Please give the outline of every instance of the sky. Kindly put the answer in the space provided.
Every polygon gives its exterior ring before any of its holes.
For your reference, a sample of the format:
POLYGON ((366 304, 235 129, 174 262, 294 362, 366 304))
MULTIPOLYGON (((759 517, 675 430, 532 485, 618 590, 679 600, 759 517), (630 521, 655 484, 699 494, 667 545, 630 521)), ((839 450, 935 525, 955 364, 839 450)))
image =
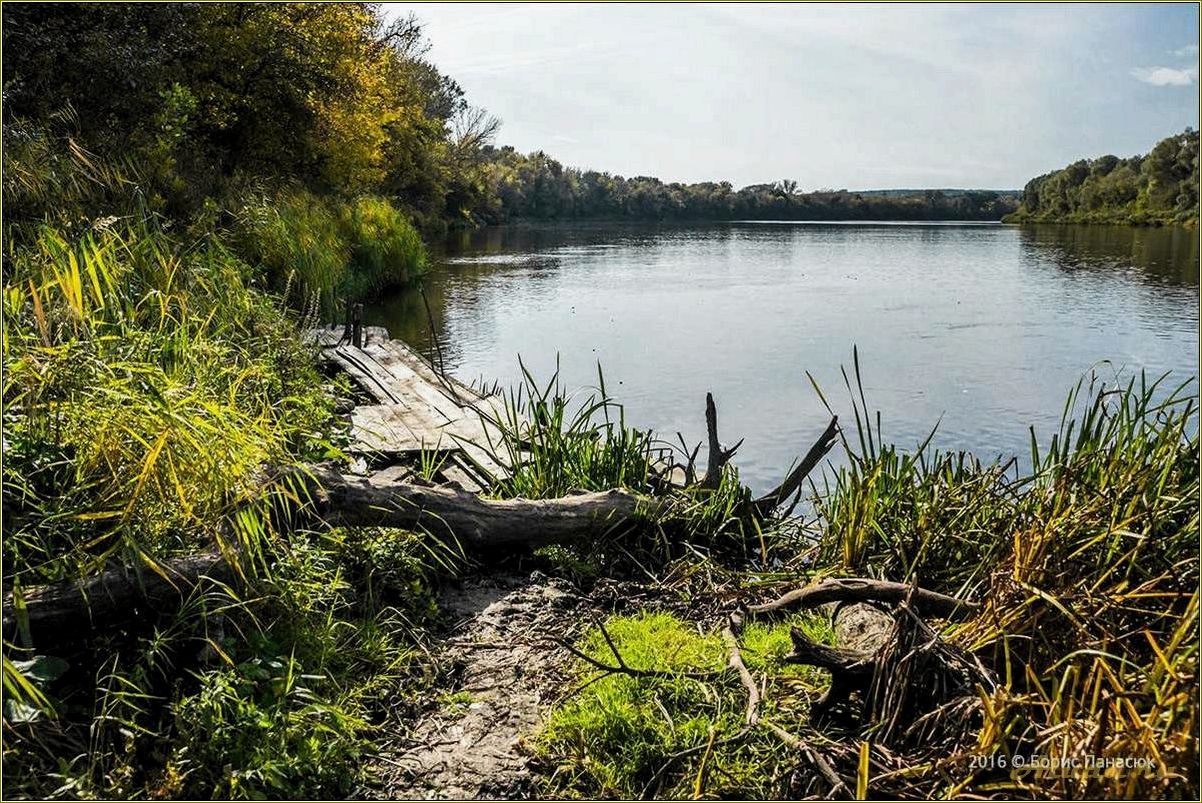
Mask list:
POLYGON ((1137 4, 697 4, 389 3, 386 15, 417 15, 431 44, 427 57, 462 86, 471 105, 484 107, 503 122, 496 142, 524 151, 543 150, 567 165, 675 181, 729 180, 737 187, 791 177, 803 190, 935 187, 1020 188, 1030 178, 1084 157, 1144 153, 1161 138, 1198 124, 1198 5, 1191 3, 1137 4))

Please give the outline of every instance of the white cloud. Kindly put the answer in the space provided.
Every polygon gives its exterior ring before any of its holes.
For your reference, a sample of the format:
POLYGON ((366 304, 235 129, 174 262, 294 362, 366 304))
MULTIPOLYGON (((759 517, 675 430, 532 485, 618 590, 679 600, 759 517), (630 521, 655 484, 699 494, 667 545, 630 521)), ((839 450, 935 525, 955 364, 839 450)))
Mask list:
POLYGON ((1199 52, 1199 46, 1195 44, 1192 44, 1172 51, 1174 55, 1183 58, 1189 56, 1196 56, 1199 52))
POLYGON ((1197 65, 1184 69, 1179 69, 1168 67, 1143 67, 1132 69, 1131 74, 1140 81, 1157 86, 1188 86, 1197 82, 1199 74, 1197 65))

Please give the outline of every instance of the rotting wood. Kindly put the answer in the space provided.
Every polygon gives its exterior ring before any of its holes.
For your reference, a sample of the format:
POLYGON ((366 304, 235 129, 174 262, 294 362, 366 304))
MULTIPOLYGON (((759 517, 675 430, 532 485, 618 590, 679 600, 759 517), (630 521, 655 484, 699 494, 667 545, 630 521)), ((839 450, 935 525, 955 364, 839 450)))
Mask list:
POLYGON ((388 339, 386 329, 364 326, 364 343, 358 347, 335 336, 336 330, 323 328, 311 334, 327 362, 344 372, 376 402, 351 411, 351 454, 361 455, 375 463, 380 459, 413 460, 426 451, 458 452, 482 487, 489 487, 508 476, 509 470, 491 448, 502 440, 498 423, 504 412, 501 400, 478 392, 438 372, 404 343, 388 339))
POLYGON ((859 702, 852 710, 883 744, 914 743, 937 736, 946 737, 969 732, 963 723, 977 711, 979 689, 991 694, 998 684, 992 672, 970 654, 945 642, 919 615, 915 602, 919 589, 909 585, 910 593, 895 603, 891 614, 864 602, 837 607, 833 623, 838 647, 815 643, 798 628, 791 628, 792 652, 785 658, 786 662, 820 667, 831 672, 831 683, 826 693, 811 706, 814 714, 820 717, 838 706, 849 705, 855 696, 859 702))

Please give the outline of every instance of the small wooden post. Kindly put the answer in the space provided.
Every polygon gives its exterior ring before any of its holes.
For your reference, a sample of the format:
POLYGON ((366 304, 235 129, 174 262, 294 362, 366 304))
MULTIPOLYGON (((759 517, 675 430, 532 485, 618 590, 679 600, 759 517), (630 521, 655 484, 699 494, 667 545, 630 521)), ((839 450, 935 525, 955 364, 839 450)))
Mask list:
POLYGON ((351 303, 347 303, 346 308, 345 323, 343 333, 339 344, 344 343, 350 343, 352 339, 352 316, 353 312, 351 303))
POLYGON ((357 348, 363 348, 363 304, 357 303, 352 306, 352 343, 357 348))

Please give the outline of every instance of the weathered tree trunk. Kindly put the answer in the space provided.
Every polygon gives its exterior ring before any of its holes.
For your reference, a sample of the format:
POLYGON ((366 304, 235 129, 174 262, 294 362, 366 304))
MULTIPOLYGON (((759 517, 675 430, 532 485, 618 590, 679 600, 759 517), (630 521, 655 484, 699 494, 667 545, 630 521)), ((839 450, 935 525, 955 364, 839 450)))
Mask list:
POLYGON ((814 713, 823 714, 835 705, 848 701, 852 694, 859 693, 863 698, 871 685, 877 666, 876 657, 888 641, 894 626, 893 618, 871 604, 855 603, 836 607, 833 613, 832 623, 837 646, 833 647, 812 641, 797 626, 790 629, 793 651, 785 658, 786 662, 816 666, 828 670, 831 675, 831 685, 813 706, 814 713))
POLYGON ((162 575, 145 566, 134 569, 123 566, 109 569, 81 581, 56 583, 31 589, 23 593, 20 606, 16 605, 11 593, 5 595, 3 610, 3 638, 10 642, 23 642, 26 626, 35 646, 69 643, 78 634, 89 631, 97 624, 112 625, 145 615, 150 618, 158 611, 178 604, 202 585, 205 579, 224 584, 233 581, 235 573, 219 552, 212 551, 163 562, 162 575))
POLYGON ((801 489, 803 481, 833 446, 838 430, 838 418, 833 416, 828 426, 795 468, 778 487, 753 502, 757 514, 762 517, 767 517, 801 489))
POLYGON ((543 500, 486 500, 472 493, 448 487, 427 487, 404 482, 343 475, 331 468, 319 466, 308 469, 306 479, 318 515, 334 526, 382 526, 425 530, 438 537, 455 539, 464 549, 483 550, 498 548, 536 547, 598 535, 658 510, 658 501, 618 489, 543 500))

